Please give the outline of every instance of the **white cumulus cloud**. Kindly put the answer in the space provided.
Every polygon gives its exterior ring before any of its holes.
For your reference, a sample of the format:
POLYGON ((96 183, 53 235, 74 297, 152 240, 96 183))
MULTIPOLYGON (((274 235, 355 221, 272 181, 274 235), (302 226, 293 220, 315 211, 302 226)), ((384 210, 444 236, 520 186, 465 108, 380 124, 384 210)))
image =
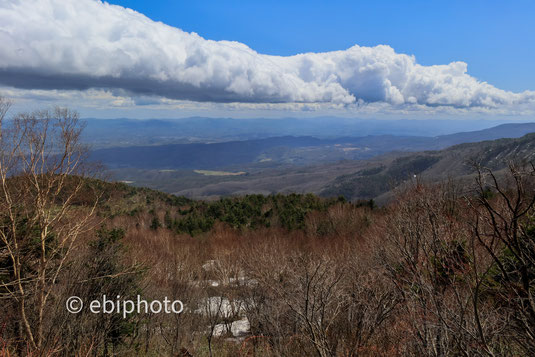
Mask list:
POLYGON ((26 89, 85 90, 90 88, 119 89, 142 96, 153 95, 173 99, 203 102, 278 103, 326 103, 346 105, 363 102, 372 103, 377 102, 392 105, 442 106, 458 108, 499 108, 504 106, 533 105, 535 101, 535 90, 516 93, 502 90, 468 75, 466 62, 454 62, 447 65, 425 66, 418 64, 413 56, 396 53, 391 47, 384 45, 373 47, 354 46, 346 50, 321 53, 308 53, 285 57, 260 54, 243 44, 229 41, 212 41, 150 19, 135 11, 96 0, 0 0, 0 85, 26 89))

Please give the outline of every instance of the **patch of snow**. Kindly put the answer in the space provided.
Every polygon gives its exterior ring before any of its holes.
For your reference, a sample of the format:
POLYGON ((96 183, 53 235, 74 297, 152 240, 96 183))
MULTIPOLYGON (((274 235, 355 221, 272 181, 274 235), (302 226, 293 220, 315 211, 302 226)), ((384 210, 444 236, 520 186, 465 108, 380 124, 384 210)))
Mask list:
POLYGON ((211 271, 215 269, 217 264, 217 261, 215 260, 209 260, 204 264, 203 263, 202 268, 206 271, 211 271))
MULTIPOLYGON (((247 318, 245 317, 240 320, 234 321, 230 324, 230 332, 233 337, 242 337, 248 334, 250 330, 250 324, 247 318)), ((219 324, 215 326, 213 336, 219 337, 224 335, 228 333, 227 329, 227 325, 223 324, 219 324)))
POLYGON ((214 315, 219 314, 223 318, 229 318, 238 315, 244 311, 244 307, 242 301, 238 300, 229 301, 227 298, 216 296, 210 297, 201 302, 196 312, 206 316, 207 315, 214 315))

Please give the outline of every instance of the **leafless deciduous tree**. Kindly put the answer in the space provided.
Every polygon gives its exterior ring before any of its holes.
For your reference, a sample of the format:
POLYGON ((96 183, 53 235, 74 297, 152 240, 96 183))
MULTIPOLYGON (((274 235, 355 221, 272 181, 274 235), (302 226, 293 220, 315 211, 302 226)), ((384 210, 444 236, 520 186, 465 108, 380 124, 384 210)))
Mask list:
POLYGON ((86 186, 89 167, 86 163, 87 151, 80 141, 81 124, 76 112, 61 108, 19 114, 7 121, 6 114, 9 104, 3 99, 0 105, 0 257, 5 274, 0 275, 0 298, 16 306, 17 329, 21 340, 27 342, 31 350, 40 350, 45 343, 45 324, 47 305, 54 296, 54 287, 76 241, 90 226, 99 196, 86 186), (79 205, 81 199, 90 205, 79 205))
POLYGON ((517 343, 526 355, 535 355, 535 209, 535 167, 530 163, 510 163, 506 172, 498 174, 489 169, 477 167, 477 180, 478 197, 470 202, 476 213, 476 217, 473 222, 474 234, 479 244, 483 247, 493 263, 491 267, 482 273, 477 292, 479 300, 490 292, 506 316, 510 316, 512 325, 508 336, 517 343))
POLYGON ((481 257, 481 252, 471 244, 472 232, 463 202, 452 197, 444 187, 417 185, 398 197, 397 201, 385 219, 382 233, 386 239, 382 250, 383 258, 402 301, 398 313, 398 323, 404 326, 408 336, 402 345, 404 353, 431 356, 488 354, 492 355, 501 342, 499 317, 490 300, 479 301, 475 295, 476 287, 479 280, 474 261, 484 270, 488 270, 489 262, 481 257), (486 336, 490 339, 485 343, 481 336, 486 336))

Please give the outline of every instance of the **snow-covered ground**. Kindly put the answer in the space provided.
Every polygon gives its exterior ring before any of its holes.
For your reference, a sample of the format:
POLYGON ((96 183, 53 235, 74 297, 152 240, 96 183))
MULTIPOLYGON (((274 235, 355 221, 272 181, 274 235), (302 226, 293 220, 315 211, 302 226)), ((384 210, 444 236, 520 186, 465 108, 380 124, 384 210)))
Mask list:
MULTIPOLYGON (((250 324, 246 316, 241 319, 234 321, 230 324, 230 331, 233 337, 238 338, 246 336, 250 331, 250 324)), ((226 324, 217 324, 214 329, 214 336, 220 337, 226 335, 228 332, 228 328, 226 324)))
MULTIPOLYGON (((244 301, 238 299, 232 300, 222 296, 213 296, 200 301, 195 312, 201 315, 213 317, 217 315, 219 319, 228 321, 228 322, 215 325, 213 335, 217 337, 228 336, 230 334, 235 338, 239 340, 250 333, 250 324, 245 314, 245 306, 244 301)), ((222 287, 232 285, 247 285, 249 286, 256 285, 256 281, 247 277, 243 272, 240 272, 237 277, 230 277, 223 281, 214 279, 210 279, 194 282, 193 285, 199 286, 222 287)), ((209 260, 202 265, 202 269, 217 276, 217 272, 221 269, 220 263, 216 260, 209 260)))

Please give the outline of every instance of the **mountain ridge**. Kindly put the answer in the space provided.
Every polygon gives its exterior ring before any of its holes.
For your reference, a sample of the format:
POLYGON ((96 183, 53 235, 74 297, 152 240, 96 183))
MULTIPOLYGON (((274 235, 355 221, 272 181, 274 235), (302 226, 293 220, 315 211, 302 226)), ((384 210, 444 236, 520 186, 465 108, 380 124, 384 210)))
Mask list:
POLYGON ((238 140, 210 143, 187 143, 118 147, 113 147, 94 150, 91 155, 93 160, 99 161, 112 168, 171 169, 218 169, 236 165, 247 165, 260 162, 272 162, 274 166, 280 164, 306 165, 344 160, 361 160, 395 151, 404 151, 411 152, 442 149, 449 146, 465 142, 478 141, 508 137, 519 137, 529 132, 535 132, 535 123, 522 123, 520 124, 506 124, 491 128, 472 132, 464 132, 442 136, 430 137, 383 135, 371 135, 359 137, 343 136, 335 138, 320 138, 312 136, 282 136, 245 140, 238 140))

